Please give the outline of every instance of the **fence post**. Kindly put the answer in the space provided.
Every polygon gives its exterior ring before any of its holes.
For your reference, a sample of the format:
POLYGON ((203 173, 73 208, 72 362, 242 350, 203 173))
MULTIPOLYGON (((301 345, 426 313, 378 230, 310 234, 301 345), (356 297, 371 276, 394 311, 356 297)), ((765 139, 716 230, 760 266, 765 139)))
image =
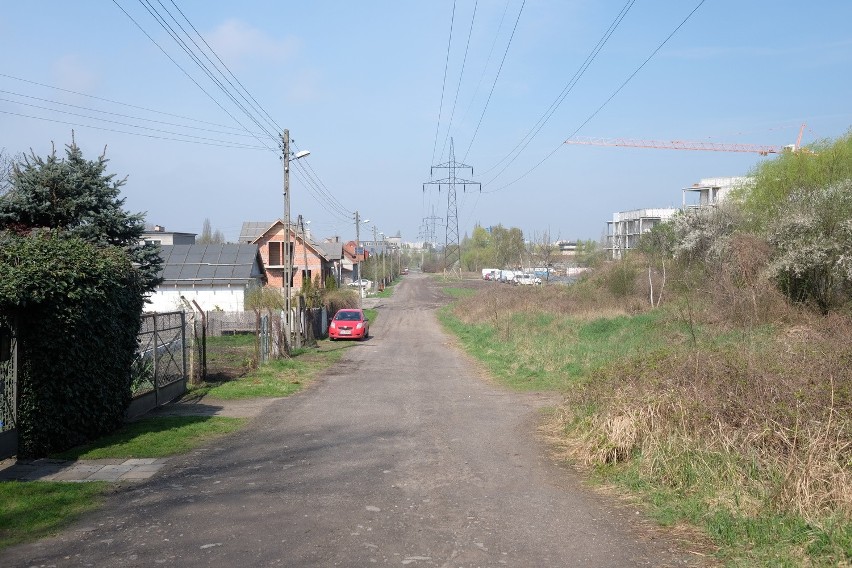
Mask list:
POLYGON ((155 400, 155 405, 159 407, 159 396, 158 373, 158 345, 157 347, 158 340, 157 327, 158 329, 157 314, 155 311, 152 318, 153 322, 153 336, 152 340, 153 356, 153 376, 152 380, 154 388, 155 400))
POLYGON ((188 380, 187 373, 187 357, 186 334, 186 315, 184 311, 180 311, 181 327, 181 335, 182 357, 182 370, 184 382, 184 389, 188 380))

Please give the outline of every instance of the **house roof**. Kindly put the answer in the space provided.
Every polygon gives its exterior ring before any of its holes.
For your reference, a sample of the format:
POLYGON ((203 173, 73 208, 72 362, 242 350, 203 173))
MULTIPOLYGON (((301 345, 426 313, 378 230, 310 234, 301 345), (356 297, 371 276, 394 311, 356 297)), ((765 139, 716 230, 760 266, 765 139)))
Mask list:
POLYGON ((184 285, 223 286, 242 286, 258 278, 261 274, 261 260, 256 245, 242 244, 198 244, 194 245, 162 245, 160 254, 163 260, 162 274, 164 286, 184 285))
MULTIPOLYGON (((260 238, 279 224, 283 224, 283 220, 279 219, 273 222, 262 222, 255 221, 243 222, 239 242, 255 244, 260 238)), ((330 259, 325 252, 332 252, 336 249, 327 249, 316 243, 309 238, 304 239, 306 246, 319 256, 329 261, 330 259)), ((295 224, 291 223, 290 229, 294 239, 299 241, 303 240, 295 224)), ((330 258, 341 258, 339 256, 330 258)))
POLYGON ((322 243, 315 243, 315 246, 320 249, 324 257, 329 260, 340 260, 343 256, 343 244, 339 242, 326 242, 322 243))
POLYGON ((252 243, 266 232, 274 223, 267 221, 248 221, 243 223, 238 241, 240 243, 252 243))

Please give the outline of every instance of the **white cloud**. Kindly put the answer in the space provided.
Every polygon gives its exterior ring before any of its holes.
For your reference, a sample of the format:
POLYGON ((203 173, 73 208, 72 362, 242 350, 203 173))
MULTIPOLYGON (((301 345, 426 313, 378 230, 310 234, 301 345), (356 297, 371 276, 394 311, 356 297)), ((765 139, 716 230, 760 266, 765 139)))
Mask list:
POLYGON ((300 47, 299 41, 293 37, 278 39, 271 37, 261 30, 253 27, 243 21, 232 19, 226 21, 205 36, 207 40, 219 56, 229 65, 237 65, 248 59, 285 60, 291 57, 300 47))

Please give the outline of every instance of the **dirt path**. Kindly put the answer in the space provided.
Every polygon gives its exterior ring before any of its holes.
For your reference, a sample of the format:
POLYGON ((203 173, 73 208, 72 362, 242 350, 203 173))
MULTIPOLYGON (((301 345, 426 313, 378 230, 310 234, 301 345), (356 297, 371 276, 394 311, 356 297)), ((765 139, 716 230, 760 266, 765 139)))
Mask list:
POLYGON ((393 298, 382 300, 372 339, 354 346, 330 372, 304 393, 269 404, 245 430, 198 451, 170 460, 160 475, 149 482, 121 490, 100 510, 57 537, 11 549, 0 556, 2 566, 60 565, 131 566, 368 566, 373 565, 450 567, 499 566, 535 567, 566 566, 682 566, 698 558, 675 550, 637 520, 636 511, 581 489, 572 473, 555 465, 534 433, 543 398, 509 392, 479 378, 475 367, 453 347, 435 320, 434 311, 445 299, 427 276, 410 275, 398 287, 393 298))

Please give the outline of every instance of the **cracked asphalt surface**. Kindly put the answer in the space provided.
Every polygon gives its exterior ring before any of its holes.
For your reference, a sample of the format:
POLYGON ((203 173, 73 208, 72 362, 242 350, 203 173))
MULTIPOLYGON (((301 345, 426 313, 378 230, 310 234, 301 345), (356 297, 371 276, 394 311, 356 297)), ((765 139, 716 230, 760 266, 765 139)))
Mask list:
POLYGON ((569 566, 602 567, 694 565, 699 560, 641 520, 632 507, 584 489, 571 471, 554 463, 535 431, 542 407, 552 403, 548 396, 513 393, 482 379, 475 365, 456 349, 435 319, 435 309, 447 301, 432 278, 412 273, 397 287, 393 297, 382 301, 371 339, 348 348, 341 362, 301 394, 271 402, 247 428, 192 453, 170 459, 158 475, 147 482, 119 487, 100 510, 89 514, 57 536, 0 552, 2 566, 346 566, 530 567, 569 566))

